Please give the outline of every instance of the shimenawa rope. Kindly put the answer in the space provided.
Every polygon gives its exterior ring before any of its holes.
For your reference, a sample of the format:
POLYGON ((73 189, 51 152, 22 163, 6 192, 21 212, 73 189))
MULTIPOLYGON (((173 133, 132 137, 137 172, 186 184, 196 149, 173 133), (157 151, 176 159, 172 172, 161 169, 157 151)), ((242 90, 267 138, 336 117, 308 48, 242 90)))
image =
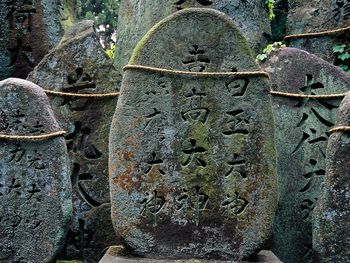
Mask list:
POLYGON ((346 94, 347 93, 331 94, 305 94, 291 93, 275 91, 271 90, 270 92, 272 95, 288 97, 300 98, 304 98, 321 99, 330 99, 341 98, 345 96, 346 94))
POLYGON ((0 142, 1 140, 16 141, 42 141, 58 137, 62 136, 67 133, 64 131, 59 131, 55 132, 52 132, 47 134, 37 135, 12 135, 0 134, 0 142))
POLYGON ((320 37, 333 34, 339 33, 350 30, 350 26, 347 26, 347 27, 331 30, 329 30, 325 31, 308 33, 296 34, 287 35, 284 39, 285 41, 289 39, 296 38, 313 38, 320 37))
POLYGON ((51 95, 64 96, 88 98, 96 97, 95 98, 111 97, 115 97, 119 95, 119 92, 111 93, 90 94, 74 93, 62 92, 58 91, 48 90, 45 89, 44 91, 45 93, 51 95))
POLYGON ((338 126, 340 127, 335 127, 329 130, 329 133, 344 132, 350 132, 350 126, 338 126))
POLYGON ((260 76, 269 78, 269 74, 267 72, 263 71, 259 71, 239 72, 196 72, 186 71, 167 69, 154 67, 138 65, 126 65, 123 69, 124 71, 129 70, 141 70, 157 72, 167 74, 171 74, 188 76, 201 77, 230 77, 228 76, 236 77, 234 76, 241 77, 256 77, 260 76))

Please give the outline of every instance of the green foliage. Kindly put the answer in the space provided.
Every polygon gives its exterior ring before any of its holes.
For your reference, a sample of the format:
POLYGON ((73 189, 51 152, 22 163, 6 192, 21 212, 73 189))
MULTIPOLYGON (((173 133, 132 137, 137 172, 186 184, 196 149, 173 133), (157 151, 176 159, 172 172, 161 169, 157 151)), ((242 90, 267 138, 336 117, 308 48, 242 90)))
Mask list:
POLYGON ((263 61, 267 58, 269 54, 279 48, 285 47, 285 45, 281 42, 275 42, 271 44, 269 44, 263 49, 263 53, 256 56, 256 62, 263 61))
POLYGON ((106 50, 106 53, 111 60, 114 61, 116 52, 116 46, 113 42, 110 46, 110 48, 106 50))
POLYGON ((350 73, 350 44, 337 44, 333 46, 333 52, 335 56, 335 65, 341 68, 345 71, 349 73, 350 73))
POLYGON ((275 9, 275 4, 276 0, 266 0, 266 2, 265 2, 267 6, 269 13, 269 20, 271 21, 275 18, 274 7, 275 9))
POLYGON ((78 17, 80 20, 85 19, 90 19, 95 21, 95 24, 98 29, 104 43, 107 47, 112 41, 112 36, 115 32, 117 25, 119 5, 119 0, 77 0, 78 4, 78 17))

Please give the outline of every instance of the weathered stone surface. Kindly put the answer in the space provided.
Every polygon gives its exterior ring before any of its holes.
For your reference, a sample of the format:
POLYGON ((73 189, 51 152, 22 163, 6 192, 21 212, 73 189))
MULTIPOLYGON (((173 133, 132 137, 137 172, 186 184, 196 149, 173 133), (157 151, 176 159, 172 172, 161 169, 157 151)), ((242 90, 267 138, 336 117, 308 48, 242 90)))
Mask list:
MULTIPOLYGON (((52 108, 61 125, 68 132, 65 137, 72 166, 71 178, 73 187, 74 221, 68 237, 67 258, 81 258, 85 255, 94 255, 95 260, 100 259, 104 252, 97 250, 101 247, 106 247, 119 242, 117 242, 109 217, 99 223, 94 225, 95 229, 87 228, 91 224, 83 219, 87 211, 109 202, 108 167, 108 141, 110 125, 117 101, 117 97, 101 98, 85 98, 50 96, 52 108), (100 239, 103 243, 93 246, 89 244, 99 242, 93 239, 97 232, 106 232, 110 235, 104 239, 100 239), (108 242, 114 238, 114 243, 108 242)), ((76 27, 68 32, 61 45, 51 51, 27 78, 48 90, 61 91, 71 93, 106 93, 115 92, 119 85, 112 62, 106 55, 99 43, 98 37, 94 32, 91 21, 80 22, 76 27)))
MULTIPOLYGON (((113 120, 110 137, 110 176, 112 219, 116 230, 132 254, 153 258, 214 258, 235 260, 252 255, 259 250, 268 237, 276 203, 275 152, 272 112, 268 95, 269 83, 262 77, 245 78, 229 77, 197 77, 138 70, 127 70, 123 76, 122 91, 113 120)), ((143 38, 135 49, 130 63, 176 70, 213 72, 240 71, 255 71, 259 69, 244 38, 229 17, 222 13, 211 9, 186 9, 167 18, 158 24, 143 38)))
MULTIPOLYGON (((109 248, 103 258, 98 263, 238 263, 237 261, 220 261, 191 259, 187 260, 160 260, 152 259, 132 258, 125 256, 125 248, 119 246, 115 246, 109 248)), ((259 252, 251 261, 239 261, 239 263, 281 263, 281 261, 270 251, 264 251, 259 252)))
MULTIPOLYGON (((311 0, 307 1, 303 0, 289 0, 289 10, 287 22, 287 34, 296 34, 314 32, 318 32, 340 28, 350 25, 350 2, 347 0, 325 0, 321 1, 317 0, 311 0)), ((333 53, 332 49, 333 45, 348 42, 348 36, 341 34, 336 35, 313 38, 294 39, 290 41, 289 46, 303 49, 309 52, 317 55, 329 62, 333 62, 333 53)))
MULTIPOLYGON (((51 262, 63 246, 65 237, 72 214, 71 187, 69 176, 69 163, 64 138, 53 138, 46 141, 35 142, 23 141, 0 141, 0 148, 0 262, 26 262, 30 263, 43 262, 51 262)), ((0 82, 0 133, 10 135, 37 135, 60 131, 61 129, 56 121, 46 96, 41 88, 27 81, 12 78, 0 82)))
POLYGON ((0 19, 1 23, 0 38, 0 80, 10 77, 26 78, 28 74, 41 60, 49 50, 58 44, 63 33, 64 18, 66 20, 73 15, 65 9, 68 5, 72 6, 71 1, 59 0, 60 1, 44 0, 4 0, 0 2, 0 19))
MULTIPOLYGON (((340 99, 329 100, 325 99, 308 99, 273 96, 273 107, 276 130, 276 139, 277 161, 279 184, 279 206, 277 210, 273 231, 273 252, 285 263, 310 262, 312 255, 312 231, 311 222, 312 212, 319 195, 320 186, 325 173, 325 161, 326 145, 329 134, 328 130, 334 125, 336 114, 340 99)), ((270 72, 270 78, 272 89, 277 91, 301 94, 327 94, 344 93, 349 89, 350 83, 349 75, 340 69, 307 52, 292 48, 284 48, 273 54, 263 66, 266 71, 270 72)))
MULTIPOLYGON (((157 22, 171 14, 181 9, 191 7, 212 8, 225 13, 230 16, 241 30, 253 49, 258 53, 264 48, 269 40, 271 31, 267 10, 264 1, 256 0, 183 0, 178 1, 174 0, 159 0, 145 1, 121 0, 120 5, 118 23, 115 64, 119 74, 122 74, 122 69, 128 62, 134 48, 141 39, 157 22)), ((162 53, 168 52, 171 50, 163 50, 162 53)))
MULTIPOLYGON (((349 167, 350 159, 349 155, 350 149, 350 137, 348 132, 338 132, 330 136, 327 148, 327 163, 325 179, 317 205, 314 212, 313 239, 313 246, 317 256, 317 262, 327 263, 336 262, 350 262, 350 174, 349 167)), ((337 118, 336 127, 343 126, 350 126, 350 93, 348 93, 341 104, 337 118)))

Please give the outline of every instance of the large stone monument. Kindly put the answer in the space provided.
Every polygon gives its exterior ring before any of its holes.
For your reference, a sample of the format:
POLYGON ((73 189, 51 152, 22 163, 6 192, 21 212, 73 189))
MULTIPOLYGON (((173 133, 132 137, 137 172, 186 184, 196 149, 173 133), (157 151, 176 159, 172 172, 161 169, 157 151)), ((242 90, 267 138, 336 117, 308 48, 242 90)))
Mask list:
POLYGON ((329 139, 327 150, 327 163, 325 179, 317 205, 314 212, 313 239, 313 246, 316 253, 316 258, 317 262, 327 263, 336 262, 343 263, 350 262, 350 172, 349 167, 350 159, 349 155, 350 149, 350 139, 349 135, 350 125, 350 92, 344 99, 340 107, 334 132, 329 139))
POLYGON ((180 11, 163 20, 151 29, 135 48, 123 78, 121 93, 113 120, 110 136, 110 158, 109 165, 112 211, 112 220, 117 231, 131 254, 151 258, 212 258, 236 260, 248 257, 258 252, 268 238, 277 200, 273 119, 269 95, 269 84, 264 73, 259 71, 246 41, 240 31, 228 16, 215 10, 192 8, 180 11), (249 74, 238 72, 254 71, 249 74))
POLYGON ((10 77, 15 77, 26 78, 28 74, 40 61, 49 50, 58 44, 63 34, 63 29, 64 25, 68 25, 67 21, 71 20, 73 16, 74 8, 73 0, 59 0, 55 1, 49 0, 2 0, 0 3, 0 18, 1 22, 0 35, 0 80, 10 77))
POLYGON ((72 166, 71 178, 73 186, 74 219, 67 238, 67 245, 66 258, 75 258, 97 260, 101 258, 105 248, 118 242, 114 234, 110 216, 101 218, 100 214, 110 215, 108 173, 108 141, 110 125, 117 101, 116 92, 119 87, 119 83, 112 62, 105 53, 99 42, 99 38, 94 31, 92 21, 82 21, 67 32, 59 46, 51 51, 27 78, 47 90, 54 93, 49 96, 51 105, 60 124, 67 133, 65 137, 72 166), (100 233, 107 233, 104 237, 100 239, 100 233), (54 92, 64 92, 58 95, 54 92))
MULTIPOLYGON (((316 0, 289 0, 289 9, 287 23, 287 34, 297 34, 327 31, 346 27, 350 25, 350 2, 347 0, 326 0, 322 1, 316 0)), ((288 40, 289 46, 303 49, 309 52, 317 55, 329 62, 333 62, 333 45, 337 44, 348 43, 348 36, 345 31, 337 34, 331 34, 314 37, 310 37, 292 38, 288 40)))
MULTIPOLYGON (((133 50, 136 45, 149 29, 162 19, 177 11, 191 7, 209 8, 218 10, 225 13, 230 16, 241 30, 248 41, 251 48, 258 53, 265 47, 269 40, 271 32, 267 9, 264 1, 256 0, 181 0, 159 0, 145 1, 121 0, 120 5, 118 22, 117 39, 116 45, 117 49, 115 60, 115 65, 119 73, 122 74, 122 69, 128 62, 133 50)), ((166 49, 161 52, 168 52, 166 49)))
POLYGON ((17 262, 51 262, 63 247, 66 234, 72 214, 71 189, 69 174, 69 162, 64 139, 58 136, 61 129, 56 121, 46 96, 42 89, 30 82, 12 78, 0 82, 0 201, 0 263, 17 262), (27 136, 44 136, 58 132, 57 136, 50 136, 42 141, 35 141, 27 136), (9 138, 3 138, 4 135, 10 136, 9 138), (25 136, 13 138, 11 136, 25 136))
POLYGON ((268 61, 263 64, 263 68, 270 73, 271 86, 274 92, 283 92, 279 94, 273 94, 273 107, 276 130, 277 172, 279 180, 279 203, 273 229, 273 251, 284 263, 311 262, 312 254, 312 212, 319 196, 320 186, 325 174, 325 166, 326 146, 329 135, 328 131, 334 124, 338 106, 342 97, 338 96, 332 97, 316 97, 321 94, 340 94, 348 91, 350 84, 350 78, 347 73, 315 56, 301 50, 292 48, 285 48, 279 50, 271 55, 268 61))

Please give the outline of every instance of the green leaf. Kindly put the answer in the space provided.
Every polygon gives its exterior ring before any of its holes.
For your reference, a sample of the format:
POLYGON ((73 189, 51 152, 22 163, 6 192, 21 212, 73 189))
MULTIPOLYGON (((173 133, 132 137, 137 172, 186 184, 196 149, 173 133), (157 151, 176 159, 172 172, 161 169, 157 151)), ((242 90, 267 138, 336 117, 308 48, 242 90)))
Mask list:
POLYGON ((334 45, 333 48, 333 53, 343 53, 345 49, 346 45, 344 44, 341 45, 337 44, 338 45, 334 45))
POLYGON ((256 59, 259 61, 264 61, 267 57, 267 55, 265 54, 260 54, 256 56, 256 59))
POLYGON ((342 64, 340 64, 339 67, 345 71, 348 71, 350 69, 348 65, 342 64))
POLYGON ((339 54, 338 57, 340 60, 344 61, 350 58, 350 55, 347 51, 346 53, 339 54))

